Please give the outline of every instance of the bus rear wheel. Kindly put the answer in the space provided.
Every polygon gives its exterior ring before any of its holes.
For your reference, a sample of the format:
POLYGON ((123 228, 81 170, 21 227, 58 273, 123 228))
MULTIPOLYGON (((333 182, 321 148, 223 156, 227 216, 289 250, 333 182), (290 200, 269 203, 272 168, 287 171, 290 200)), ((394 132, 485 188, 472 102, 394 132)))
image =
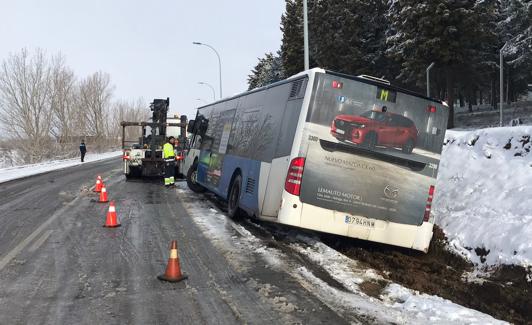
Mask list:
POLYGON ((188 186, 193 192, 197 193, 201 193, 205 192, 205 188, 199 184, 197 182, 197 171, 198 163, 196 160, 189 169, 187 173, 186 181, 188 186))
POLYGON ((242 179, 240 175, 236 175, 231 184, 228 197, 228 214, 230 218, 236 218, 241 215, 240 204, 240 200, 242 179))

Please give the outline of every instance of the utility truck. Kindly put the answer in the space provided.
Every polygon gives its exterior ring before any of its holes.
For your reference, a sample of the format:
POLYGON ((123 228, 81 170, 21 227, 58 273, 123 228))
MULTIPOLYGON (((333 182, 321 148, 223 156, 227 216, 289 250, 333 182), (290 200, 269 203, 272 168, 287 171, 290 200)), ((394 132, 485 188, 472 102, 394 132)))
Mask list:
MULTIPOLYGON (((160 177, 164 175, 164 171, 165 165, 162 152, 162 148, 168 137, 173 136, 178 140, 175 150, 176 154, 176 161, 183 158, 182 152, 186 143, 186 133, 187 119, 186 115, 167 117, 170 102, 168 97, 167 99, 156 99, 150 104, 150 108, 153 113, 150 121, 134 122, 125 121, 121 122, 122 130, 123 166, 126 178, 137 177, 160 177), (140 135, 138 138, 132 139, 133 137, 140 135)), ((179 164, 176 164, 176 175, 180 175, 179 164)))

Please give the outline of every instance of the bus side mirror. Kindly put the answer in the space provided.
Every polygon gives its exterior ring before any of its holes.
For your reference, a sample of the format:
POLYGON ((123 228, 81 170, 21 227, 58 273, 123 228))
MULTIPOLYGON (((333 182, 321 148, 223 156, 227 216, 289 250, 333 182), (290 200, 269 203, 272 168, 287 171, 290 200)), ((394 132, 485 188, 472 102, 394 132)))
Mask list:
POLYGON ((195 133, 195 120, 191 120, 188 122, 188 126, 187 131, 189 133, 195 133))

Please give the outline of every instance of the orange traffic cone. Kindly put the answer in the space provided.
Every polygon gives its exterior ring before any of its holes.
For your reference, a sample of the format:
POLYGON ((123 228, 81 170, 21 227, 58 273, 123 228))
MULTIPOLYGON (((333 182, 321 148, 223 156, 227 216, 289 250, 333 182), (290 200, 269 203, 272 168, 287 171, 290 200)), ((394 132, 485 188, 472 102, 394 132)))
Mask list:
POLYGON ((99 175, 98 178, 97 178, 94 190, 94 192, 98 192, 97 193, 101 192, 102 187, 103 185, 103 181, 99 175))
POLYGON ((99 198, 99 203, 105 203, 109 202, 108 199, 107 193, 105 185, 102 185, 102 186, 99 198))
POLYGON ((121 225, 118 221, 115 205, 113 200, 112 202, 111 200, 107 215, 106 222, 104 226, 105 227, 113 228, 121 226, 121 225))
POLYGON ((178 282, 188 278, 189 277, 181 272, 176 240, 171 241, 170 253, 170 257, 169 257, 165 273, 156 277, 162 281, 174 282, 178 282))

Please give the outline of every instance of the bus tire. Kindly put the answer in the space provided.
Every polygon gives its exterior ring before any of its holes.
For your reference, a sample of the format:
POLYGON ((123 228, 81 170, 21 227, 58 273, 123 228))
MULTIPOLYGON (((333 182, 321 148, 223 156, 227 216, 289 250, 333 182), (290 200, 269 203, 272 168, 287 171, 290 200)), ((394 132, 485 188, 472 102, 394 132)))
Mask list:
POLYGON ((242 178, 238 173, 234 178, 231 184, 228 195, 227 208, 227 212, 230 218, 236 218, 242 215, 240 207, 240 198, 242 186, 242 178))
POLYGON ((205 192, 206 189, 202 186, 196 182, 197 178, 197 173, 198 161, 194 161, 193 165, 188 170, 186 179, 188 187, 194 192, 197 193, 201 193, 205 192))

